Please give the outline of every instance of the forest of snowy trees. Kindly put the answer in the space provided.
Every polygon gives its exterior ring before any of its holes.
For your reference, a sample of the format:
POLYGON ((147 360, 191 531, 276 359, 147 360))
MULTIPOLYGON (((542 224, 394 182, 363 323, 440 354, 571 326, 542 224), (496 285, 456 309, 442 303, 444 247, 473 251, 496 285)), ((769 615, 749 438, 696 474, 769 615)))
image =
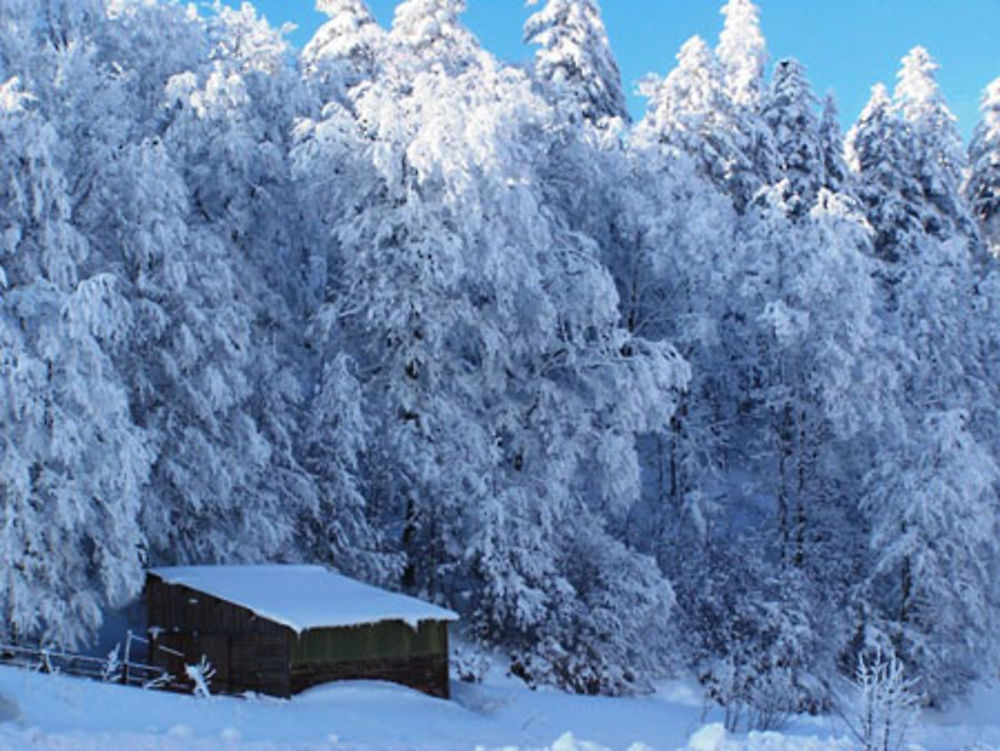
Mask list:
POLYGON ((525 38, 538 52, 528 65, 499 62, 460 23, 465 0, 402 0, 389 30, 378 25, 362 0, 318 0, 329 20, 299 53, 249 5, 203 11, 157 0, 0 0, 0 557, 0 636, 70 646, 88 642, 107 611, 137 596, 147 564, 311 560, 460 610, 466 639, 498 650, 525 681, 596 694, 641 691, 656 677, 691 670, 713 698, 754 722, 791 710, 823 710, 835 682, 870 652, 898 654, 929 702, 945 702, 1000 665, 1000 378, 1000 78, 984 91, 981 121, 967 150, 935 79, 935 61, 919 46, 905 56, 893 92, 881 84, 845 138, 833 100, 820 103, 796 59, 770 61, 751 0, 728 0, 717 45, 695 37, 681 47, 674 70, 643 79, 646 116, 632 123, 596 0, 546 0, 526 22, 525 38))

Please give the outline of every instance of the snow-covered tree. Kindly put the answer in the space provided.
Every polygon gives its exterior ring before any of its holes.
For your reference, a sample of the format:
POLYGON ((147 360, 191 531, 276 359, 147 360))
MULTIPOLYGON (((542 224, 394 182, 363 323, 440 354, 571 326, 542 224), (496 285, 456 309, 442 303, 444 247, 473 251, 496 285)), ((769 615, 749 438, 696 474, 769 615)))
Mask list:
MULTIPOLYGON (((892 370, 884 367, 875 315, 877 310, 866 223, 851 201, 821 188, 810 212, 796 217, 784 199, 790 192, 784 181, 761 193, 738 222, 728 256, 721 256, 713 283, 729 290, 715 303, 717 343, 691 365, 715 370, 705 391, 714 402, 710 425, 719 426, 717 486, 720 490, 694 574, 681 565, 675 582, 681 612, 694 614, 683 622, 711 694, 735 710, 750 713, 758 726, 774 711, 787 712, 822 703, 822 693, 808 687, 813 677, 830 675, 852 624, 841 613, 865 552, 855 541, 859 484, 868 467, 870 448, 855 448, 888 421, 896 382, 892 370), (732 573, 733 555, 752 564, 735 591, 732 573)), ((703 482, 702 493, 714 486, 703 482)))
POLYGON ((799 577, 780 574, 761 554, 760 546, 767 543, 758 536, 742 532, 702 563, 701 581, 686 581, 678 597, 692 611, 682 624, 690 629, 691 661, 708 699, 723 706, 725 725, 731 730, 774 729, 791 714, 817 708, 819 698, 810 675, 830 650, 820 637, 814 609, 824 606, 819 602, 810 602, 808 585, 799 577), (691 587, 697 595, 684 591, 691 587))
POLYGON ((111 4, 109 21, 100 28, 97 50, 102 63, 110 70, 121 70, 121 85, 127 89, 129 106, 119 103, 120 109, 128 112, 141 136, 154 135, 162 113, 164 88, 172 76, 190 71, 212 54, 212 42, 205 30, 205 22, 192 7, 174 3, 147 2, 143 0, 119 0, 111 4))
POLYGON ((894 655, 886 656, 879 648, 870 654, 859 656, 854 678, 855 696, 851 697, 848 711, 854 716, 847 718, 848 726, 866 751, 904 748, 907 740, 907 735, 918 720, 921 694, 918 680, 906 677, 904 664, 894 655))
POLYGON ((267 462, 269 448, 244 407, 251 393, 247 372, 251 355, 248 310, 238 303, 234 273, 221 242, 204 231, 193 231, 188 225, 190 204, 182 176, 174 169, 164 145, 145 141, 126 152, 119 179, 128 186, 115 228, 123 253, 132 294, 141 313, 134 346, 127 353, 135 419, 151 431, 158 449, 143 519, 154 561, 211 561, 254 557, 254 551, 282 546, 289 528, 283 524, 255 525, 258 511, 243 497, 256 491, 255 476, 267 462))
POLYGON ((735 112, 736 140, 752 167, 753 179, 742 193, 735 193, 732 199, 740 212, 749 204, 758 188, 772 184, 779 179, 775 174, 776 154, 771 131, 761 116, 761 109, 767 96, 764 71, 767 60, 766 44, 759 26, 759 9, 749 0, 729 0, 722 10, 726 21, 716 49, 716 55, 722 67, 725 91, 735 112))
POLYGON ((30 95, 13 78, 0 87, 0 315, 0 512, 2 516, 0 546, 8 566, 0 584, 3 632, 8 639, 36 639, 46 643, 72 647, 90 637, 100 623, 102 610, 128 601, 141 587, 139 549, 144 539, 135 520, 149 460, 143 434, 131 423, 126 393, 110 358, 128 337, 134 315, 113 275, 82 276, 91 251, 84 237, 72 226, 70 188, 59 164, 58 134, 37 110, 30 95))
MULTIPOLYGON (((301 517, 318 512, 316 491, 295 454, 299 417, 304 395, 292 361, 296 346, 291 320, 302 281, 296 272, 302 263, 290 236, 294 223, 281 217, 292 194, 286 160, 287 140, 297 99, 296 83, 281 38, 246 6, 239 10, 220 9, 203 27, 212 45, 209 61, 193 61, 196 69, 173 76, 164 89, 161 155, 154 143, 147 171, 156 170, 172 191, 151 189, 141 200, 158 203, 173 216, 177 233, 165 276, 168 260, 155 264, 142 296, 160 311, 159 331, 147 338, 138 371, 161 387, 135 406, 140 417, 155 427, 163 442, 146 511, 155 557, 160 560, 239 560, 302 556, 295 538, 301 517)), ((149 210, 143 210, 125 226, 150 228, 149 210)))
MULTIPOLYGON (((358 94, 353 103, 361 128, 332 108, 323 121, 303 125, 295 158, 306 184, 319 184, 332 164, 341 176, 318 201, 333 232, 321 239, 327 249, 327 291, 323 307, 340 347, 353 355, 374 437, 366 447, 366 493, 384 529, 390 529, 405 562, 401 584, 444 598, 466 611, 476 637, 501 643, 515 655, 520 674, 585 690, 621 690, 623 665, 638 656, 625 642, 669 606, 669 590, 656 572, 633 598, 615 598, 615 580, 597 583, 579 569, 569 543, 600 549, 615 543, 604 528, 604 516, 627 506, 637 491, 633 435, 649 422, 665 420, 684 371, 670 348, 633 339, 621 330, 613 283, 600 264, 595 244, 543 210, 543 187, 537 175, 554 166, 547 163, 555 115, 536 94, 524 72, 500 67, 485 55, 475 70, 437 65, 424 46, 424 67, 401 66, 358 94), (621 649, 600 669, 568 658, 580 648, 593 653, 610 632, 596 618, 621 618, 621 649), (628 616, 614 604, 632 602, 628 616), (629 390, 641 379, 651 388, 629 390)), ((621 565, 641 566, 634 552, 618 546, 621 565)))
POLYGON ((386 42, 386 32, 378 24, 363 0, 319 0, 316 7, 330 18, 316 32, 302 52, 301 63, 304 74, 318 86, 321 105, 331 100, 346 101, 347 91, 363 81, 370 80, 375 76, 386 42))
POLYGON ((961 188, 965 163, 965 150, 956 126, 956 119, 947 106, 935 78, 935 71, 938 67, 926 50, 918 45, 903 57, 894 96, 895 104, 909 128, 912 141, 910 145, 916 158, 916 176, 921 185, 925 201, 932 210, 925 218, 925 231, 939 238, 946 239, 960 233, 972 236, 973 230, 967 208, 962 198, 961 188))
POLYGON ((24 4, 32 18, 35 30, 42 35, 45 40, 56 48, 65 48, 73 41, 85 37, 89 31, 106 17, 106 0, 36 0, 24 4))
POLYGON ((854 188, 844 154, 844 139, 839 122, 839 113, 835 98, 832 93, 825 96, 820 124, 820 141, 823 155, 824 173, 825 180, 824 187, 835 193, 853 193, 854 188))
POLYGON ((726 90, 732 101, 739 107, 755 111, 760 107, 765 91, 764 75, 768 57, 766 49, 766 43, 760 28, 759 9, 751 0, 728 0, 721 12, 726 18, 716 51, 724 72, 726 90))
MULTIPOLYGON (((35 49, 33 31, 34 21, 28 0, 22 2, 10 2, 5 5, 0 13, 0 80, 8 81, 17 73, 26 73, 29 64, 27 60, 35 49)), ((21 80, 22 85, 26 82, 21 80)))
MULTIPOLYGON (((971 556, 955 563, 950 551, 966 549, 965 532, 941 525, 927 509, 931 497, 956 524, 965 511, 943 509, 954 503, 984 504, 977 513, 988 513, 995 469, 994 459, 983 448, 993 433, 981 416, 990 410, 992 385, 983 368, 974 312, 981 305, 973 255, 975 235, 959 190, 963 160, 953 120, 933 80, 934 65, 925 51, 918 47, 904 58, 895 107, 880 86, 848 139, 860 197, 877 234, 878 275, 884 282, 880 305, 884 336, 897 350, 892 362, 905 395, 897 400, 898 425, 877 444, 861 505, 872 531, 873 570, 862 588, 862 627, 869 629, 867 639, 888 641, 922 682, 934 701, 960 689, 974 672, 963 648, 984 649, 975 619, 990 611, 971 556), (956 606, 954 617, 967 620, 960 629, 968 637, 953 643, 938 630, 939 614, 920 615, 923 605, 948 601, 944 588, 925 600, 938 578, 961 583, 980 612, 977 617, 956 606), (972 485, 956 489, 952 475, 965 477, 972 485), (943 556, 932 553, 936 545, 950 552, 943 556)), ((987 514, 986 527, 996 522, 987 514)))
POLYGON ((964 190, 973 216, 979 221, 991 250, 995 255, 1000 254, 1000 77, 984 90, 981 107, 982 119, 974 132, 969 148, 969 162, 971 170, 964 190))
POLYGON ((942 409, 927 405, 919 439, 904 443, 896 454, 882 455, 867 482, 871 489, 863 505, 872 524, 873 584, 877 597, 884 607, 868 626, 870 642, 877 645, 882 638, 920 677, 922 690, 935 702, 962 692, 970 681, 995 666, 993 625, 998 604, 992 563, 997 556, 996 486, 1000 473, 994 458, 969 430, 969 415, 961 409, 942 409))
POLYGON ((423 66, 438 65, 454 75, 478 64, 482 50, 475 36, 458 19, 466 9, 466 0, 404 0, 396 6, 389 38, 391 43, 397 45, 398 56, 395 62, 397 68, 411 66, 417 69, 423 66))
MULTIPOLYGON (((551 95, 557 98, 564 97, 576 102, 585 119, 596 124, 608 118, 628 119, 620 72, 612 52, 597 0, 545 0, 545 5, 527 20, 524 30, 524 41, 540 46, 536 56, 536 76, 551 89, 551 95)), ((529 4, 536 5, 539 0, 531 0, 529 4)))
POLYGON ((679 66, 664 79, 648 78, 642 88, 650 99, 646 116, 632 129, 626 173, 611 177, 608 190, 615 196, 615 242, 604 256, 618 286, 623 318, 630 331, 647 338, 671 341, 692 365, 692 381, 667 430, 643 436, 640 444, 643 478, 643 501, 630 518, 627 537, 657 558, 672 580, 684 574, 674 551, 704 544, 720 489, 718 474, 723 458, 721 423, 726 391, 731 394, 732 369, 710 366, 720 354, 719 324, 726 317, 726 301, 707 292, 727 277, 736 219, 731 194, 751 192, 750 165, 734 142, 733 109, 722 90, 721 75, 713 54, 699 38, 687 41, 678 57, 679 66), (741 179, 747 181, 744 190, 736 185, 741 179))
POLYGON ((823 148, 815 109, 817 101, 806 78, 803 66, 792 58, 777 62, 771 87, 762 108, 762 116, 772 132, 776 159, 776 175, 784 184, 784 201, 792 215, 800 217, 809 212, 814 204, 819 191, 826 183, 823 148))
POLYGON ((698 172, 714 181, 720 188, 744 202, 759 187, 749 155, 749 146, 744 136, 751 128, 741 121, 746 116, 733 106, 725 92, 722 71, 715 56, 705 42, 698 37, 693 37, 684 44, 677 56, 678 65, 666 78, 648 77, 640 86, 640 91, 649 99, 645 116, 632 131, 633 142, 641 149, 658 148, 672 156, 683 155, 692 160, 698 172))
MULTIPOLYGON (((801 566, 810 554, 807 543, 812 504, 838 486, 848 485, 851 476, 823 466, 825 450, 879 423, 876 406, 886 396, 884 381, 893 377, 869 362, 879 360, 873 320, 876 303, 871 267, 865 255, 868 240, 863 220, 846 201, 822 190, 806 221, 798 222, 783 198, 788 189, 779 183, 749 212, 739 240, 736 281, 741 311, 746 322, 737 336, 757 348, 743 355, 752 399, 759 404, 756 453, 770 468, 759 473, 767 494, 775 499, 776 529, 783 561, 801 566), (854 388, 862 377, 866 384, 865 398, 860 401, 854 388)), ((842 472, 851 471, 847 461, 843 460, 842 472)), ((735 353, 741 352, 738 340, 732 344, 735 353)))
POLYGON ((847 137, 847 150, 850 166, 855 176, 858 196, 875 231, 875 253, 883 260, 894 263, 912 255, 925 227, 924 215, 927 210, 922 201, 922 189, 913 172, 908 127, 897 118, 885 85, 879 84, 872 88, 871 98, 847 137))
POLYGON ((296 411, 287 395, 301 387, 276 349, 276 329, 287 326, 288 304, 283 298, 296 276, 273 270, 284 263, 294 266, 284 232, 290 223, 279 218, 284 150, 296 93, 281 84, 295 81, 278 34, 267 29, 248 6, 239 10, 221 9, 208 21, 170 5, 126 3, 84 40, 56 53, 48 78, 45 100, 67 149, 65 159, 74 224, 93 250, 83 269, 114 274, 134 313, 130 337, 113 355, 129 392, 132 419, 146 430, 157 453, 143 521, 156 560, 242 558, 286 552, 288 536, 268 551, 267 534, 288 535, 296 528, 296 503, 313 499, 291 454, 296 411), (277 498, 292 499, 268 525, 246 521, 277 498), (253 352, 251 338, 271 345, 253 352))

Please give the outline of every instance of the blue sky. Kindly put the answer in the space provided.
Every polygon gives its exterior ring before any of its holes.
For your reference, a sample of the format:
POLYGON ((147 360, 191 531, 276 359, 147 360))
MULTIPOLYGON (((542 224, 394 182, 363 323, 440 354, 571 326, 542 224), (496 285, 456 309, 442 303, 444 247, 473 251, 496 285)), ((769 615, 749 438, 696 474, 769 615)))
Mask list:
MULTIPOLYGON (((989 81, 1000 76, 1000 0, 756 0, 762 11, 762 23, 772 60, 794 55, 806 65, 813 87, 820 96, 831 90, 835 92, 845 126, 854 120, 866 102, 872 85, 880 80, 893 87, 899 59, 914 45, 923 44, 940 64, 939 81, 966 137, 978 119, 979 94, 989 81)), ((718 12, 723 0, 603 0, 604 18, 620 65, 633 116, 642 116, 643 100, 633 94, 636 82, 647 72, 667 73, 674 63, 674 56, 685 39, 699 33, 714 46, 723 19, 718 12)), ((469 0, 465 23, 496 56, 519 61, 531 55, 531 49, 521 44, 521 26, 531 10, 520 0, 469 0)), ((274 25, 289 21, 299 26, 291 39, 299 47, 325 18, 313 10, 312 0, 253 0, 274 25)), ((391 21, 395 0, 370 0, 369 4, 378 19, 387 26, 391 21)))

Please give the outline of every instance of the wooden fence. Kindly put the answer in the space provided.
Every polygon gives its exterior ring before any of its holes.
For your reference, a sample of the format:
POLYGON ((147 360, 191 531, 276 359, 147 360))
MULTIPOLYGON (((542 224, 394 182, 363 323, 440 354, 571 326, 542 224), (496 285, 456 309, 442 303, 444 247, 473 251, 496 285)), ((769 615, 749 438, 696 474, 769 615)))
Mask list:
POLYGON ((187 692, 192 691, 192 682, 183 677, 171 675, 160 667, 132 660, 133 645, 137 643, 146 645, 147 650, 159 649, 184 658, 180 654, 169 648, 136 636, 130 630, 127 634, 123 653, 118 646, 105 658, 41 647, 0 643, 0 663, 46 673, 59 674, 142 688, 187 692))

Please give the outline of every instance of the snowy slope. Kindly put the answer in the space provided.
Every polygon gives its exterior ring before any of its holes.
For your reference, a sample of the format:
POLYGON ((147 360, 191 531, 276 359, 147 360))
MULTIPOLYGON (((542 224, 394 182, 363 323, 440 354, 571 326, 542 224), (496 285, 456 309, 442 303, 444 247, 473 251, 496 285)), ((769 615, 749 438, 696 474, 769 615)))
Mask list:
MULTIPOLYGON (((455 685, 455 701, 437 700, 403 688, 375 682, 348 682, 321 687, 288 701, 261 697, 242 699, 218 697, 206 700, 159 692, 149 692, 57 676, 52 676, 0 667, 0 750, 5 751, 107 751, 209 751, 233 749, 252 751, 441 751, 483 749, 574 751, 672 751, 690 748, 699 751, 848 751, 855 747, 826 722, 805 720, 785 732, 725 738, 713 715, 702 718, 702 707, 693 692, 667 685, 654 697, 627 699, 580 697, 554 692, 533 692, 502 680, 483 686, 455 685)), ((929 719, 920 742, 926 751, 989 750, 1000 748, 1000 723, 991 713, 1000 703, 1000 691, 980 696, 971 709, 929 719)))
POLYGON ((369 749, 446 751, 450 749, 549 748, 568 732, 611 749, 675 749, 683 746, 700 725, 700 707, 694 702, 669 701, 664 698, 617 699, 576 697, 556 692, 533 692, 511 685, 455 686, 456 701, 440 701, 400 687, 372 682, 348 682, 319 688, 288 701, 268 698, 238 699, 219 697, 206 700, 0 668, 0 695, 17 704, 17 720, 0 725, 0 749, 37 749, 44 751, 95 751, 113 748, 147 751, 197 751, 232 748, 266 751, 369 749))

